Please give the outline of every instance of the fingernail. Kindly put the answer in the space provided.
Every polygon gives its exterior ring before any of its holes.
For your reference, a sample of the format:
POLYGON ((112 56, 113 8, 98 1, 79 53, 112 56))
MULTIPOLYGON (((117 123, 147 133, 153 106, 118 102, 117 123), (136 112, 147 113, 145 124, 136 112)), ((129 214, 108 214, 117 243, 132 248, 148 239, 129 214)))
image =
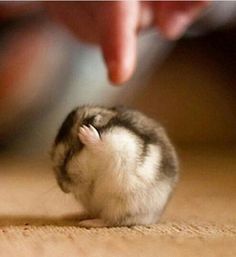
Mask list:
POLYGON ((177 14, 172 14, 168 21, 167 25, 166 26, 166 33, 169 39, 173 39, 173 40, 177 39, 182 36, 182 35, 190 24, 191 23, 191 19, 187 14, 183 13, 175 13, 177 14))

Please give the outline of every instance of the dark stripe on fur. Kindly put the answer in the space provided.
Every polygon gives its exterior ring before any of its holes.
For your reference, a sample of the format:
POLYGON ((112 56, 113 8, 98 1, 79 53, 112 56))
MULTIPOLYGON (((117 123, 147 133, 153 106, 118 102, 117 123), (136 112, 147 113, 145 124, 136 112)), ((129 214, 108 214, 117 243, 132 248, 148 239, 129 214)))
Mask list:
POLYGON ((59 142, 64 142, 69 139, 68 138, 70 135, 70 131, 74 124, 75 124, 76 120, 76 115, 77 109, 76 109, 69 113, 69 114, 65 120, 60 128, 55 140, 55 142, 56 146, 59 142))

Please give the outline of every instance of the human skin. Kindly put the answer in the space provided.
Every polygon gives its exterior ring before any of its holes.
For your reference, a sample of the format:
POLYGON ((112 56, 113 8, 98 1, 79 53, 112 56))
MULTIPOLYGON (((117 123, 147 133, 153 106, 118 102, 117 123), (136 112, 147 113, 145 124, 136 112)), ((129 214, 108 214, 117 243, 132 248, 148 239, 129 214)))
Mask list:
POLYGON ((100 46, 107 68, 109 78, 112 83, 118 85, 128 81, 135 69, 137 52, 136 48, 138 33, 143 30, 153 26, 166 38, 170 40, 174 40, 178 39, 198 16, 204 8, 208 5, 209 1, 203 1, 115 1, 106 2, 104 1, 65 2, 50 2, 20 3, 14 4, 8 3, 0 5, 0 22, 12 18, 34 12, 46 10, 49 17, 53 18, 71 30, 78 39, 88 43, 93 43, 100 46))
POLYGON ((95 1, 93 2, 45 2, 45 6, 50 15, 54 17, 65 25, 74 33, 76 37, 83 41, 97 44, 101 47, 103 55, 107 67, 109 80, 115 84, 121 84, 127 81, 132 75, 134 71, 136 63, 137 50, 136 46, 137 42, 138 32, 151 26, 155 26, 164 37, 170 40, 175 40, 182 36, 185 31, 194 21, 199 15, 204 8, 208 5, 209 1, 144 1, 113 1, 111 2, 95 1))

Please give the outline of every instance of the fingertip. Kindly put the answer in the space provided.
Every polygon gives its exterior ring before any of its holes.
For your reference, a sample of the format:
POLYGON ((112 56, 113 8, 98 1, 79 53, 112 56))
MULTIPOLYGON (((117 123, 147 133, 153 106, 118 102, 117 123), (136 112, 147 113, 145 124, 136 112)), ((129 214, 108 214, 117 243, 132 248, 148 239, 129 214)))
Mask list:
POLYGON ((103 48, 103 52, 108 71, 108 77, 114 85, 120 85, 128 81, 132 76, 136 66, 137 42, 137 36, 134 31, 130 30, 131 31, 125 31, 122 33, 120 33, 120 37, 114 37, 109 46, 103 48))
POLYGON ((108 77, 111 82, 116 86, 122 85, 130 79, 134 71, 135 67, 135 60, 130 60, 129 57, 125 56, 124 57, 124 58, 118 61, 114 61, 114 60, 107 63, 108 71, 108 77))
POLYGON ((114 36, 109 45, 107 43, 103 45, 103 54, 106 66, 107 66, 108 77, 111 82, 115 85, 119 85, 123 84, 128 81, 131 77, 134 71, 136 64, 136 36, 132 30, 128 33, 120 33, 119 37, 114 36))

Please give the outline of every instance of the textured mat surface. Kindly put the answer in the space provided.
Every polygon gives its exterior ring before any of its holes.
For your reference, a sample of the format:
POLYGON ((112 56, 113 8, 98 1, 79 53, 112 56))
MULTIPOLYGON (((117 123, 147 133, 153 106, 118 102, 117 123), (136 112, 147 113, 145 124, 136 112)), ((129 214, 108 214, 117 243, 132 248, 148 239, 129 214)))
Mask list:
POLYGON ((209 224, 164 223, 159 225, 153 225, 149 227, 135 227, 131 229, 126 228, 96 229, 87 230, 70 226, 63 227, 55 226, 48 226, 34 227, 36 226, 2 227, 0 230, 0 251, 2 257, 9 256, 73 256, 133 256, 214 256, 235 256, 235 250, 236 228, 233 226, 220 226, 209 224))
POLYGON ((104 256, 127 256, 134 257, 139 256, 176 257, 193 256, 232 257, 236 256, 236 166, 236 149, 208 149, 196 148, 190 151, 186 148, 180 152, 183 170, 180 182, 159 224, 148 226, 139 226, 131 228, 115 228, 83 229, 76 226, 76 216, 81 210, 71 197, 60 192, 56 185, 52 172, 46 163, 23 160, 16 158, 2 158, 0 172, 0 257, 6 257, 18 256, 23 257, 29 256, 34 257, 54 256, 61 257, 86 256, 90 257, 104 256))

